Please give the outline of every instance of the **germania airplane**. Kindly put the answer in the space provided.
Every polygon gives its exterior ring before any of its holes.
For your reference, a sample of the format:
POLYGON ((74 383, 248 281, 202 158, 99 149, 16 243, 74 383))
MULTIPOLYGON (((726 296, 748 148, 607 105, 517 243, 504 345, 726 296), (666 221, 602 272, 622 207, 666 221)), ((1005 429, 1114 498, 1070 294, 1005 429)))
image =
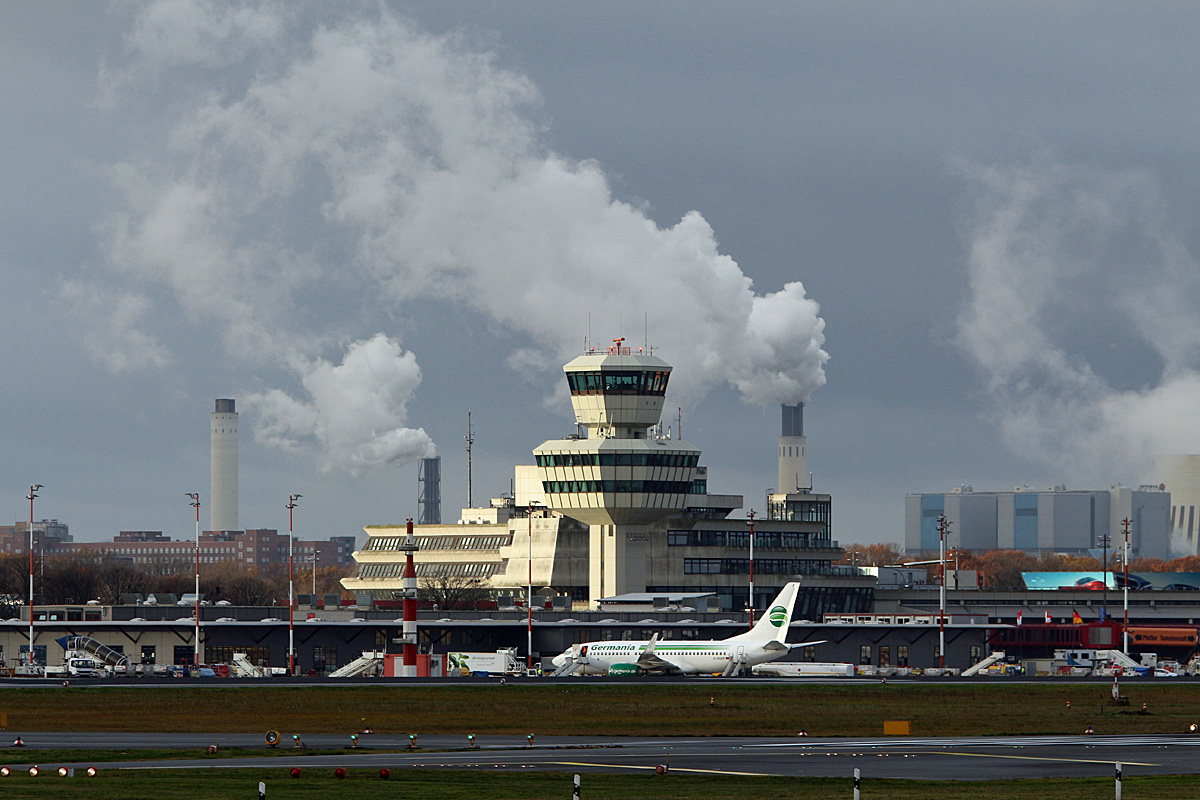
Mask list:
POLYGON ((792 648, 823 643, 824 640, 791 644, 785 642, 799 583, 793 582, 787 584, 750 631, 722 640, 661 641, 656 633, 650 640, 632 641, 600 641, 577 644, 553 659, 555 675, 582 674, 624 675, 673 673, 736 675, 741 669, 783 658, 792 648))

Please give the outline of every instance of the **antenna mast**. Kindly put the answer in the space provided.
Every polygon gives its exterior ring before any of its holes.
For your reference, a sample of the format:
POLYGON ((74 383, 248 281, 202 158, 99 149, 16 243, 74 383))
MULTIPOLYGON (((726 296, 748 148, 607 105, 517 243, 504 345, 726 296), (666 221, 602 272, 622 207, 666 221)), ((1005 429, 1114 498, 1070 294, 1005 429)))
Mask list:
POLYGON ((474 440, 472 435, 471 412, 468 410, 468 431, 465 438, 466 442, 466 450, 468 457, 468 508, 473 508, 472 487, 472 445, 474 440))

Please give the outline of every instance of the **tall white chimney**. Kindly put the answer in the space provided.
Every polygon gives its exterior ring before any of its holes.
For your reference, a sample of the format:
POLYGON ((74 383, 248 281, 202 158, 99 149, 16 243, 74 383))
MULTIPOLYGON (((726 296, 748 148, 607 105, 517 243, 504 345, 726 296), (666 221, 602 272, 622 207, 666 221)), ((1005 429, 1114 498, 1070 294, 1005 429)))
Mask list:
POLYGON ((238 417, 233 399, 216 399, 215 411, 211 416, 211 459, 210 531, 240 530, 238 523, 238 417))
POLYGON ((777 493, 796 493, 800 488, 811 489, 806 462, 806 441, 803 428, 803 419, 804 403, 794 405, 782 405, 782 427, 779 442, 778 473, 777 493))

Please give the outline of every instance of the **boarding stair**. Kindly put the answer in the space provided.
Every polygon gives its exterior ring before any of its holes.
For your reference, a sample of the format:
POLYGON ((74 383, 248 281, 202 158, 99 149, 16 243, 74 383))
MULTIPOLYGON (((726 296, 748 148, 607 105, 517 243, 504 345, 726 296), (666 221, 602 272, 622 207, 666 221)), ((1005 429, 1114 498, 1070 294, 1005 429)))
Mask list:
POLYGON ((990 655, 972 666, 964 670, 961 674, 962 677, 970 677, 986 670, 991 666, 1002 661, 1007 657, 1005 651, 993 651, 990 655))
POLYGON ((589 659, 585 656, 581 655, 582 649, 580 644, 576 643, 571 646, 569 658, 560 666, 551 673, 551 677, 562 677, 571 675, 583 666, 589 663, 589 659))
POLYGON ((330 673, 327 677, 336 678, 357 677, 369 673, 373 675, 383 662, 385 653, 376 651, 363 651, 361 656, 345 665, 330 673))
POLYGON ((66 651, 85 652, 104 664, 115 669, 125 667, 129 664, 128 656, 90 637, 82 636, 66 636, 54 640, 66 651))
POLYGON ((247 677, 260 678, 265 677, 265 673, 263 669, 251 663, 248 658, 246 653, 242 652, 235 652, 233 655, 233 667, 238 677, 247 677))

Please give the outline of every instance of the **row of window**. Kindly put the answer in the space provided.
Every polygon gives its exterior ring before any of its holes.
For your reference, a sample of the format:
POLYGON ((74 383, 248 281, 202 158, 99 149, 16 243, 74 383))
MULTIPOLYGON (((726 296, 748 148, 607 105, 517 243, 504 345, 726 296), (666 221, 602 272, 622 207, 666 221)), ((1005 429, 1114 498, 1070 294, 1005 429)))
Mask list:
POLYGON ((786 501, 782 503, 771 503, 769 509, 769 519, 773 520, 829 523, 831 503, 827 501, 807 501, 786 501))
MULTIPOLYGON (((693 546, 724 547, 749 549, 750 535, 748 531, 672 530, 667 535, 667 546, 693 546)), ((833 546, 830 538, 824 533, 790 532, 756 532, 754 538, 755 546, 767 549, 791 549, 826 548, 833 546)))
POLYGON ((684 467, 697 467, 699 458, 699 452, 643 451, 641 452, 586 452, 542 453, 536 454, 536 464, 540 467, 617 466, 684 467))
POLYGON ((479 563, 429 563, 416 565, 417 578, 450 576, 459 577, 470 577, 487 578, 491 576, 501 568, 502 564, 489 562, 479 563))
MULTIPOLYGON (((421 550, 496 550, 511 543, 511 534, 499 535, 466 535, 462 536, 452 535, 416 537, 421 550)), ((373 551, 396 551, 406 539, 403 537, 372 538, 365 549, 373 551)))
POLYGON ((572 394, 626 394, 660 396, 665 394, 670 373, 666 371, 658 371, 606 370, 606 371, 568 372, 566 376, 572 394))
POLYGON ((692 482, 682 481, 630 480, 581 480, 579 481, 542 481, 543 490, 548 494, 567 493, 603 493, 690 494, 693 487, 692 482))
MULTIPOLYGON (((755 573, 760 574, 786 575, 801 574, 828 574, 830 570, 830 562, 804 559, 756 559, 754 561, 755 573)), ((684 558, 684 574, 709 574, 732 575, 748 574, 750 570, 750 559, 714 558, 684 558)))

